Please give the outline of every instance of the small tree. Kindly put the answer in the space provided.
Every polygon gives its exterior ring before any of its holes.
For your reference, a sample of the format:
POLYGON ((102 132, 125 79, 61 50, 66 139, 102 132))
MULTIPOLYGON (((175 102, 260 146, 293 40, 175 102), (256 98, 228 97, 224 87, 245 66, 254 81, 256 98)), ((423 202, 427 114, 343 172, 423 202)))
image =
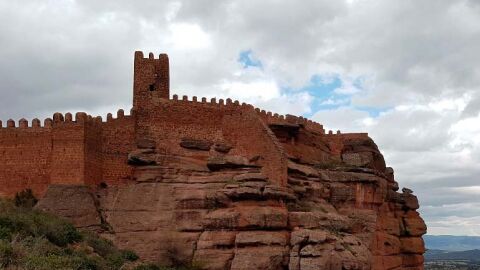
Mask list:
POLYGON ((18 193, 16 193, 14 201, 17 207, 32 208, 35 206, 38 201, 38 200, 34 195, 32 190, 30 189, 26 189, 18 193))

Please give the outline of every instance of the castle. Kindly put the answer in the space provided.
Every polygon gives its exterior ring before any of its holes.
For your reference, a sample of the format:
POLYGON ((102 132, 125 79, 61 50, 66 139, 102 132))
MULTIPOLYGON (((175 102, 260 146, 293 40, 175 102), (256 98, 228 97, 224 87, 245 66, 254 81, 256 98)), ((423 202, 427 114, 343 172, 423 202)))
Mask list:
MULTIPOLYGON (((40 119, 33 119, 30 126, 26 119, 18 120, 18 128, 14 120, 8 120, 5 127, 0 128, 0 196, 10 196, 26 188, 31 188, 37 195, 42 195, 49 184, 75 184, 95 187, 102 183, 109 184, 118 184, 132 179, 132 167, 127 164, 127 154, 135 148, 135 142, 143 138, 153 138, 165 153, 182 156, 182 148, 177 145, 182 138, 207 139, 213 142, 227 141, 235 144, 233 148, 236 154, 252 157, 260 156, 264 158, 261 162, 265 174, 279 183, 285 184, 287 180, 286 156, 271 128, 278 124, 299 124, 310 130, 328 137, 335 142, 335 137, 356 136, 368 136, 364 134, 340 134, 326 133, 322 125, 307 119, 290 115, 283 116, 255 108, 251 105, 228 99, 211 99, 192 97, 190 101, 186 95, 180 100, 176 94, 170 99, 169 60, 167 54, 160 54, 157 60, 151 52, 147 59, 142 52, 136 51, 134 62, 133 105, 129 116, 120 108, 115 118, 109 113, 105 122, 99 117, 93 117, 83 112, 75 113, 75 119, 71 113, 55 113, 52 118, 45 119, 42 127, 40 119)), ((290 143, 295 144, 294 137, 290 143)))
POLYGON ((294 270, 322 269, 381 270, 422 270, 425 249, 422 237, 426 232, 426 225, 417 211, 419 205, 417 197, 407 188, 401 194, 392 168, 387 167, 383 156, 374 142, 366 133, 325 132, 322 125, 301 117, 273 114, 238 101, 170 96, 169 63, 167 55, 144 57, 143 52, 136 52, 134 62, 133 107, 128 116, 120 109, 115 118, 109 113, 106 120, 83 113, 56 113, 42 124, 37 118, 30 123, 23 118, 17 124, 12 120, 0 128, 0 197, 10 197, 29 187, 40 200, 35 207, 67 218, 80 228, 95 230, 121 248, 134 250, 142 259, 163 264, 202 262, 206 269, 217 270, 287 269, 294 270))

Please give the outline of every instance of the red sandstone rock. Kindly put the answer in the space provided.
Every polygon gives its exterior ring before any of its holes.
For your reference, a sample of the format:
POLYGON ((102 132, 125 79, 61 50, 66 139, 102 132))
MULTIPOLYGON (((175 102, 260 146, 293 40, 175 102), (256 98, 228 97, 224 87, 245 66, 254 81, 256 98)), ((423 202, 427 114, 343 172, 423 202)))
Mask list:
POLYGON ((423 235, 427 232, 427 228, 425 223, 422 218, 421 218, 417 212, 409 211, 407 215, 404 218, 404 230, 406 235, 413 236, 417 236, 419 237, 423 235))
POLYGON ((207 164, 208 168, 212 170, 228 169, 232 168, 251 167, 256 167, 256 165, 250 163, 250 162, 247 158, 240 156, 213 156, 208 159, 207 164))
POLYGON ((234 258, 232 262, 231 269, 234 270, 249 270, 254 269, 277 270, 282 270, 287 263, 287 252, 288 250, 284 247, 279 246, 277 247, 248 247, 236 249, 234 258))
POLYGON ((403 253, 410 254, 423 254, 425 251, 424 242, 422 238, 416 237, 402 237, 401 239, 400 237, 401 245, 401 250, 403 253))
POLYGON ((408 190, 399 194, 392 169, 386 167, 383 157, 374 142, 364 133, 340 134, 326 134, 322 125, 303 118, 290 115, 282 116, 255 109, 250 105, 220 100, 170 97, 168 56, 146 58, 138 51, 135 55, 133 108, 129 116, 119 109, 116 120, 110 115, 105 123, 83 113, 77 113, 74 121, 70 115, 55 114, 42 128, 36 120, 30 128, 23 119, 19 128, 15 128, 15 121, 9 121, 8 128, 0 128, 0 150, 8 154, 0 155, 0 195, 9 197, 26 188, 32 188, 41 199, 37 207, 70 219, 79 227, 97 230, 120 247, 135 250, 143 259, 165 264, 197 262, 209 269, 288 269, 293 270, 330 269, 422 269, 424 245, 421 237, 427 229, 418 212, 418 199, 408 190))
POLYGON ((137 140, 136 144, 139 149, 155 149, 156 147, 156 143, 155 141, 150 139, 146 139, 142 138, 142 139, 137 140))
POLYGON ((96 208, 96 201, 94 196, 87 187, 83 186, 51 185, 50 185, 45 195, 34 208, 56 214, 69 219, 74 222, 77 227, 83 228, 100 229, 101 225, 101 218, 96 208))
POLYGON ((128 158, 128 164, 133 165, 153 165, 157 163, 152 155, 153 153, 154 155, 154 151, 150 149, 138 149, 140 150, 133 151, 129 153, 128 158))
POLYGON ((183 138, 180 143, 180 147, 181 146, 188 149, 194 149, 198 150, 209 151, 213 144, 213 142, 204 140, 193 139, 187 138, 183 138))
POLYGON ((214 150, 221 153, 228 153, 233 147, 230 145, 223 143, 216 143, 214 146, 214 150))
POLYGON ((407 254, 409 255, 402 255, 402 263, 403 267, 408 267, 423 266, 424 260, 423 256, 421 255, 407 254))
POLYGON ((237 234, 235 243, 237 247, 254 246, 260 246, 265 245, 269 246, 272 245, 287 246, 289 233, 285 231, 284 232, 256 231, 244 231, 237 234))

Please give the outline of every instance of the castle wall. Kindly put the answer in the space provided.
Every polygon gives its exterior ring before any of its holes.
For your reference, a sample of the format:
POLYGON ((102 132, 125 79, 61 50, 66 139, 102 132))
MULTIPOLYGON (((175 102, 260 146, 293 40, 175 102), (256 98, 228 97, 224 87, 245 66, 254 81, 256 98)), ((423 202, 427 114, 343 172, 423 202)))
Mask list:
POLYGON ((87 123, 86 122, 84 134, 85 138, 84 145, 84 178, 83 183, 91 186, 95 186, 102 182, 103 172, 103 162, 102 141, 103 125, 100 118, 95 121, 87 123))
POLYGON ((54 120, 52 131, 52 153, 50 177, 50 182, 56 184, 83 184, 84 180, 85 166, 84 168, 85 152, 85 146, 84 142, 85 138, 85 125, 74 122, 58 122, 54 120))
POLYGON ((20 128, 11 127, 9 128, 0 128, 0 196, 11 196, 27 187, 31 188, 36 194, 43 194, 45 191, 50 181, 50 163, 52 151, 51 128, 36 127, 20 128))
POLYGON ((102 134, 101 138, 102 142, 102 181, 110 185, 111 184, 121 183, 130 179, 132 174, 132 168, 127 163, 128 153, 134 149, 135 145, 134 127, 135 122, 133 116, 124 116, 123 110, 120 110, 115 120, 109 115, 107 122, 102 124, 102 134))

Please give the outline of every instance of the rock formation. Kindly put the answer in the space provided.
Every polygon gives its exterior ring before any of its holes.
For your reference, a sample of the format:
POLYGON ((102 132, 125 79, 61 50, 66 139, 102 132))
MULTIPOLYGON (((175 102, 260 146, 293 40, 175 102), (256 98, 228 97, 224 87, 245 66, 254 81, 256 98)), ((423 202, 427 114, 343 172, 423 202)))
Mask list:
MULTIPOLYGON (((95 122, 88 138, 101 137, 92 155, 89 144, 82 148, 85 154, 80 160, 84 169, 79 181, 47 181, 58 176, 42 178, 46 186, 37 190, 42 197, 37 208, 65 216, 81 227, 96 231, 115 242, 121 248, 134 249, 143 259, 169 264, 197 262, 206 269, 282 269, 299 270, 322 269, 423 269, 423 254, 425 250, 422 235, 426 233, 426 226, 416 210, 420 207, 416 197, 409 188, 399 192, 392 168, 386 167, 384 159, 373 140, 363 133, 348 134, 325 132, 320 124, 295 116, 281 116, 256 109, 252 106, 229 100, 210 101, 175 97, 169 100, 168 58, 143 58, 143 54, 137 52, 135 61, 134 104, 132 114, 128 119, 122 118, 122 129, 117 129, 115 122, 95 122)), ((61 120, 57 120, 57 128, 64 127, 61 120)), ((57 171, 50 169, 46 175, 51 175, 57 171)), ((49 131, 56 130, 54 122, 49 131)))

